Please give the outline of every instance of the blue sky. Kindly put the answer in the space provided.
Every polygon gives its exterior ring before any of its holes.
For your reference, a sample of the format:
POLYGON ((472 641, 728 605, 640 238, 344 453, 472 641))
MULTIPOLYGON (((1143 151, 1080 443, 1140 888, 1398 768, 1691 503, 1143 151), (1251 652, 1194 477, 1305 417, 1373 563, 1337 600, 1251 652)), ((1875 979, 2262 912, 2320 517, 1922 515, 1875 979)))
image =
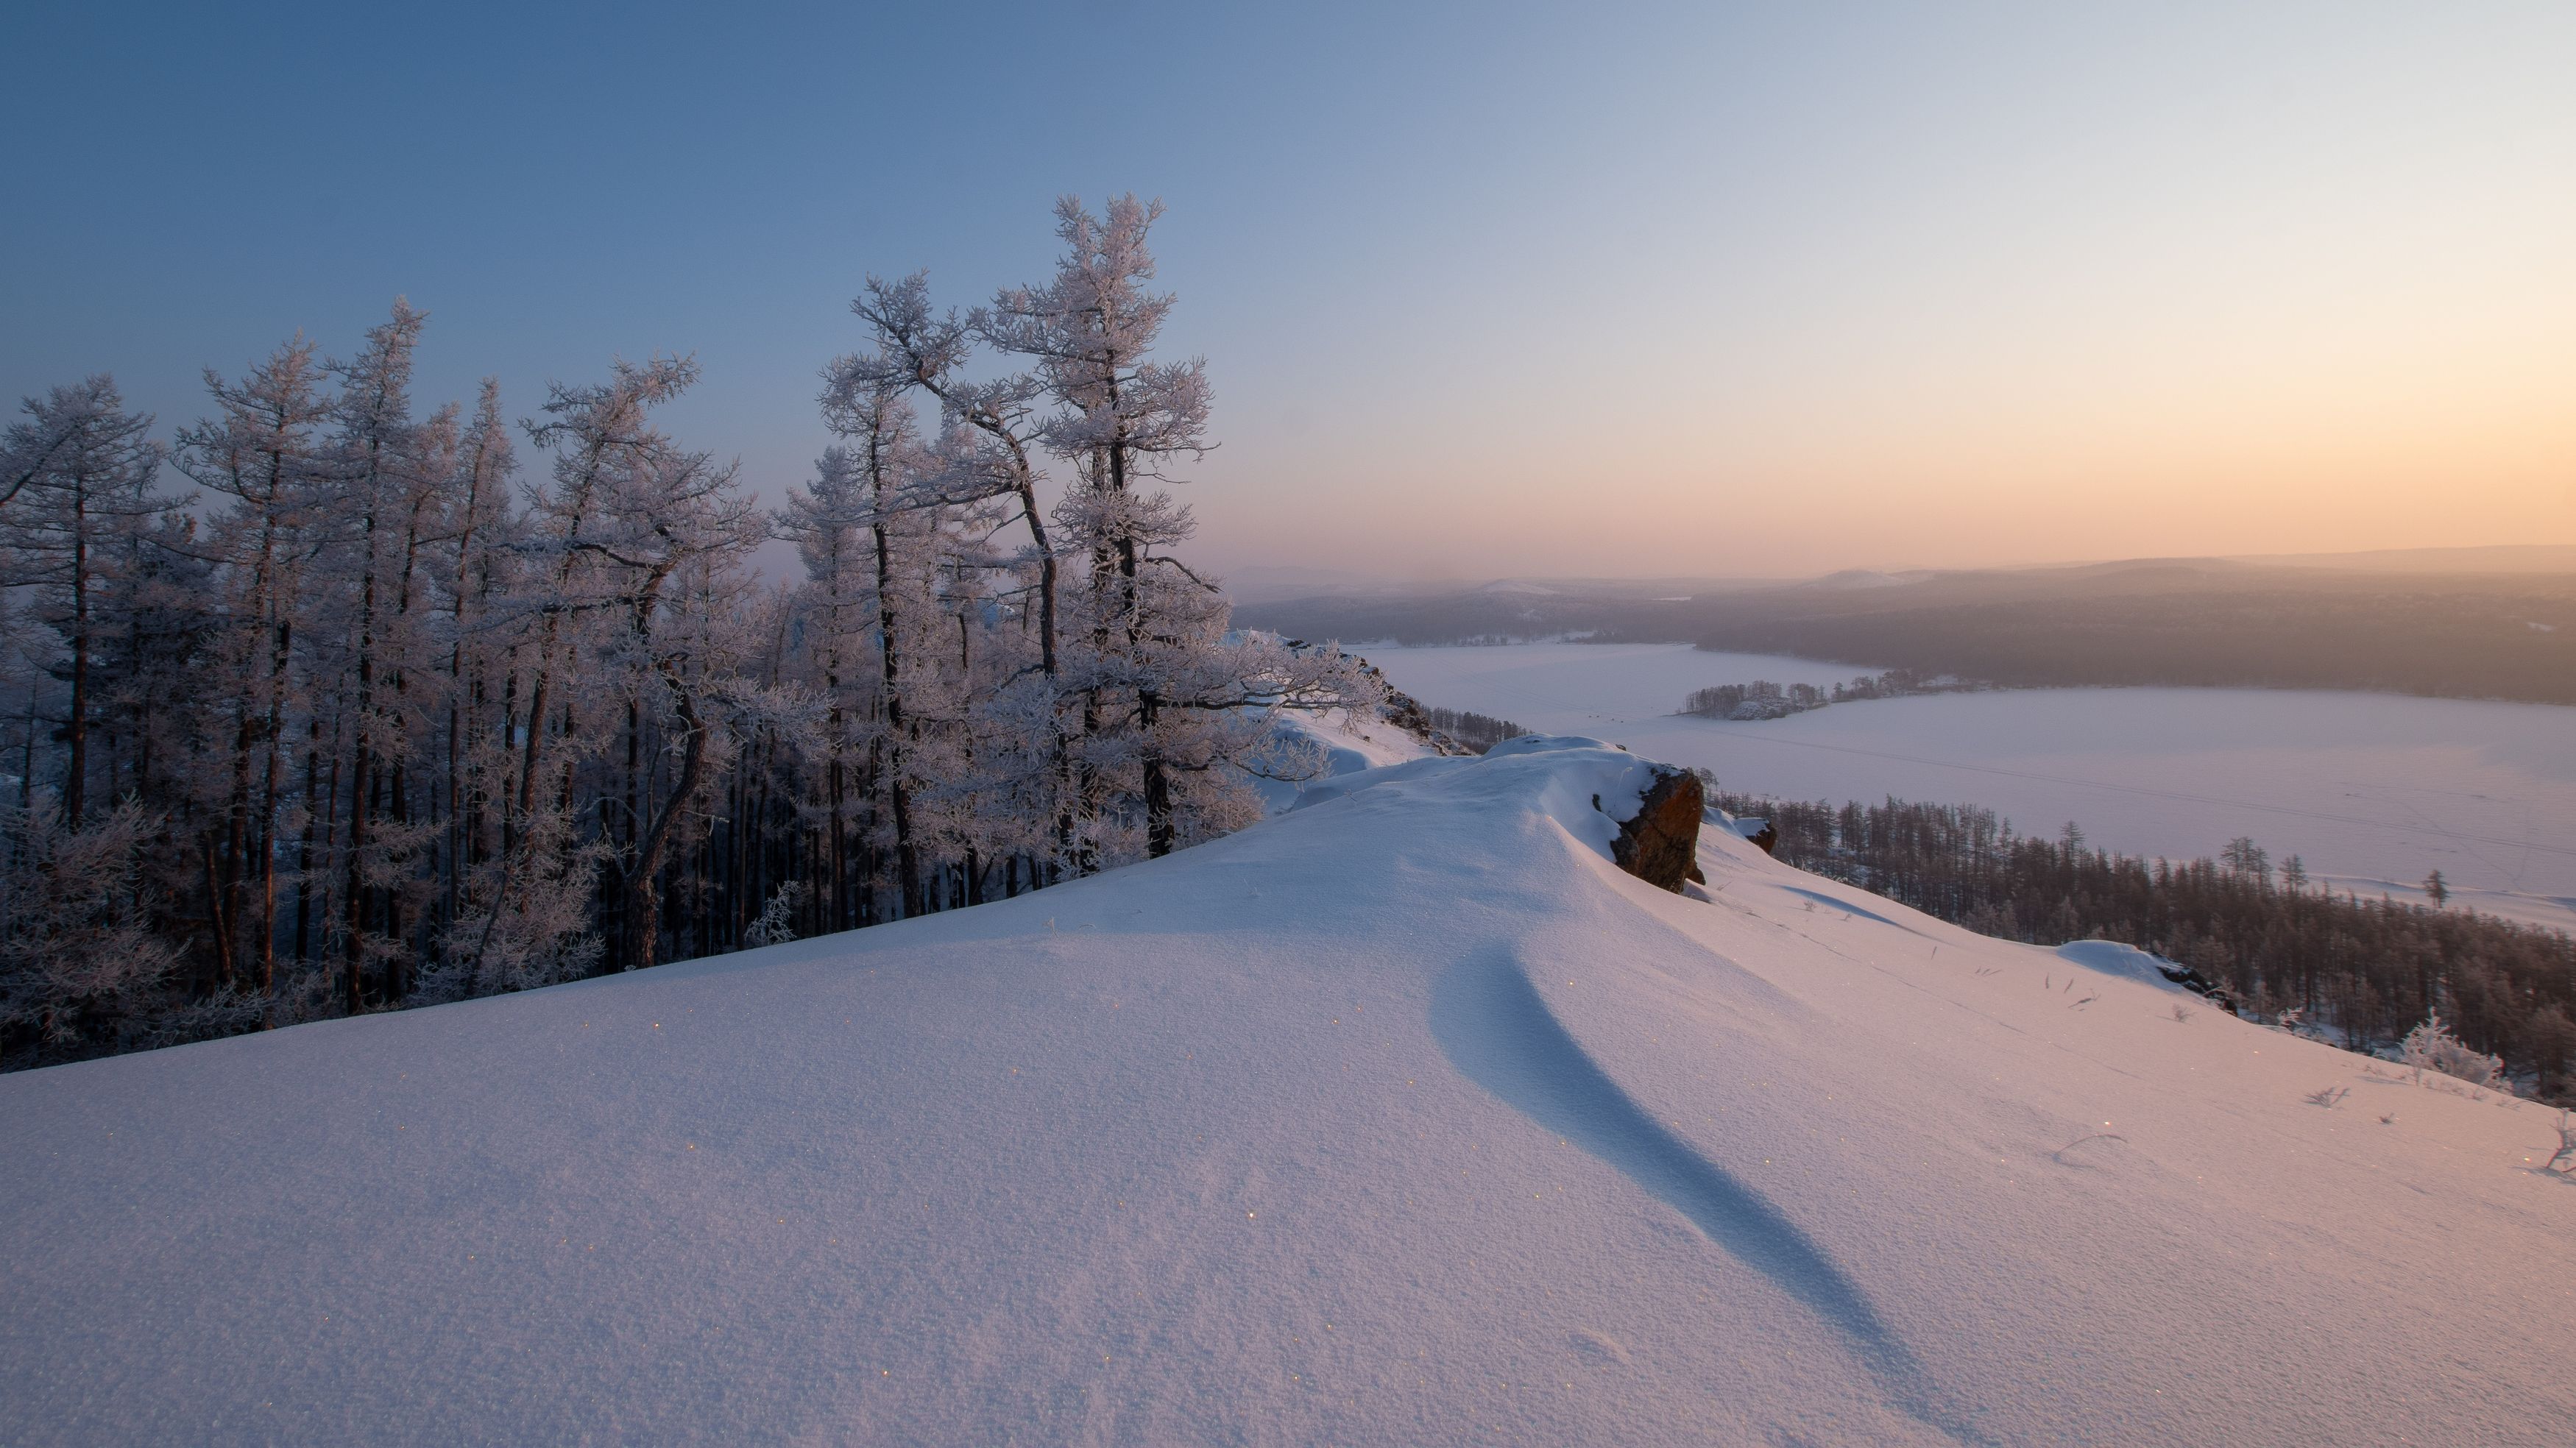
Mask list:
POLYGON ((12 224, 0 230, 0 392, 110 369, 167 424, 199 412, 198 368, 236 370, 299 327, 343 353, 399 292, 430 312, 422 400, 462 397, 489 371, 524 415, 548 378, 594 377, 612 354, 695 351, 707 378, 670 420, 774 491, 819 450, 815 371, 857 339, 845 305, 865 274, 929 267, 940 294, 963 304, 1047 270, 1056 194, 1161 196, 1162 281, 1182 297, 1166 342, 1210 359, 1222 447, 1193 487, 1208 559, 1414 572, 1786 572, 1844 566, 2576 538, 2576 347, 2576 6, 2178 6, 1196 7, 1093 3, 1021 8, 14 6, 0 33, 20 72, 5 94, 12 224))

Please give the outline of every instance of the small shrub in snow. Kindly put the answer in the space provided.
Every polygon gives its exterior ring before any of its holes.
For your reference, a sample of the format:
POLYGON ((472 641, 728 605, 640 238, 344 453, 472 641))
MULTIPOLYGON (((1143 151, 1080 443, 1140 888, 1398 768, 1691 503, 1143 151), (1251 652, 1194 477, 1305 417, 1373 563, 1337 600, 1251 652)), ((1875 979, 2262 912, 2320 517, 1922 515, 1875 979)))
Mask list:
POLYGON ((780 885, 764 905, 759 915, 743 933, 743 946, 747 949, 789 942, 797 939, 792 922, 792 912, 804 893, 803 883, 796 881, 789 881, 780 885))
POLYGON ((2544 1166, 2544 1170, 2576 1178, 2576 1119, 2562 1109, 2557 1125, 2560 1141, 2557 1151, 2544 1166))
POLYGON ((2177 1003, 2172 1009, 2172 1018, 2178 1023, 2186 1023, 2191 1020, 2194 1013, 2187 1007, 2177 1003))
POLYGON ((2348 1088, 2334 1087, 2330 1086, 2311 1093, 2305 1099, 2308 1103, 2327 1109, 2331 1109, 2340 1103, 2349 1093, 2348 1088))
POLYGON ((129 800, 77 827, 67 822, 58 798, 38 795, 28 808, 0 812, 0 1051, 10 1051, 12 1067, 86 1055, 103 1046, 121 1050, 237 1031, 258 1018, 257 1007, 228 989, 203 1000, 185 994, 180 950, 151 931, 154 902, 146 861, 148 846, 164 823, 129 800))
POLYGON ((2402 1042, 2402 1061, 2412 1069, 2418 1082, 2428 1070, 2483 1088, 2506 1092, 2510 1090, 2503 1077, 2503 1063, 2500 1057, 2476 1051, 2453 1035, 2436 1008, 2402 1042))

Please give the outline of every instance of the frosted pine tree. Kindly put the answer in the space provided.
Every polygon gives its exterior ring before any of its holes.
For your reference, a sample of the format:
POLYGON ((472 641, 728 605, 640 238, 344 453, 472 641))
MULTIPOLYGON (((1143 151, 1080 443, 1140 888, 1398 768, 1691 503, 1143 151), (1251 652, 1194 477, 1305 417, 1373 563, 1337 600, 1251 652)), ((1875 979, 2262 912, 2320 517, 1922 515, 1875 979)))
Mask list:
POLYGON ((333 506, 331 468, 316 434, 331 412, 312 345, 299 334, 236 384, 206 373, 218 416, 179 434, 175 456, 179 468, 202 486, 231 499, 211 520, 205 552, 219 565, 208 661, 214 673, 208 700, 218 717, 203 721, 213 768, 195 774, 211 808, 198 814, 212 826, 200 846, 205 864, 214 987, 241 984, 264 998, 276 991, 282 821, 289 802, 288 737, 305 702, 304 681, 296 670, 298 635, 312 603, 307 564, 326 537, 333 506))
POLYGON ((78 1055, 85 1044, 129 1049, 236 1027, 247 1012, 230 992, 193 1006, 175 997, 184 960, 178 944, 150 929, 153 906, 144 856, 156 825, 140 804, 117 804, 83 830, 67 826, 59 799, 48 795, 5 822, 6 848, 0 855, 0 1044, 14 1038, 33 1041, 33 1060, 6 1062, 13 1067, 78 1055))
POLYGON ((863 683, 861 660, 873 653, 866 630, 875 612, 874 556, 869 526, 873 511, 862 469, 848 447, 834 446, 817 461, 815 477, 804 489, 793 488, 771 522, 776 535, 795 544, 808 579, 797 600, 805 647, 826 710, 821 739, 823 840, 829 929, 871 922, 873 889, 872 802, 878 770, 871 760, 882 757, 876 690, 863 683))
POLYGON ((509 690, 511 654, 503 630, 493 625, 495 606, 514 589, 518 521, 510 495, 517 464, 495 380, 485 378, 474 417, 460 440, 437 525, 438 559, 432 579, 445 642, 440 755, 443 766, 439 806, 444 831, 436 860, 440 930, 450 929, 472 912, 468 880, 496 853, 493 810, 507 792, 511 742, 498 714, 509 690))
POLYGON ((52 890, 68 915, 11 907, 9 1000, 0 1050, 80 1054, 220 1027, 243 1001, 268 1023, 469 996, 968 904, 1190 843, 1252 819, 1256 776, 1295 777, 1317 762, 1281 712, 1368 703, 1374 687, 1336 654, 1231 633, 1214 582, 1181 562, 1192 523, 1165 491, 1173 461, 1205 452, 1205 372, 1150 356, 1171 299, 1150 291, 1149 209, 1128 198, 1097 219, 1068 202, 1057 219, 1069 252, 1055 279, 969 316, 932 313, 925 278, 870 282, 856 306, 871 345, 831 366, 824 407, 839 440, 770 526, 796 543, 808 576, 794 589, 763 586, 744 565, 762 530, 731 469, 670 439, 650 416, 697 375, 685 359, 615 365, 601 384, 553 387, 529 434, 550 465, 522 492, 499 391, 419 417, 408 394, 423 317, 402 302, 347 361, 324 366, 300 336, 233 383, 209 374, 214 416, 177 436, 173 461, 210 496, 209 511, 155 496, 146 430, 100 382, 38 402, 1 440, 0 739, 19 813, 2 841, 21 902, 47 894, 24 872, 96 871, 107 893, 52 890))
MULTIPOLYGON (((925 393, 940 406, 943 421, 936 459, 910 506, 934 508, 949 537, 975 540, 951 551, 951 599, 980 596, 991 605, 980 656, 970 646, 977 629, 961 615, 961 643, 990 677, 984 686, 966 685, 974 698, 966 731, 985 741, 977 758, 980 802, 967 806, 977 816, 979 842, 959 848, 1006 855, 1006 889, 1015 888, 1024 854, 1030 883, 1057 875, 1075 850, 1075 776, 1057 542, 1041 504, 1037 404, 1043 388, 1024 372, 971 381, 963 374, 976 352, 977 334, 968 320, 931 310, 925 273, 890 282, 871 276, 852 310, 870 325, 874 350, 838 359, 829 370, 832 395, 925 393), (1006 540, 1023 534, 1026 547, 1014 552, 1006 540)), ((968 898, 978 895, 979 869, 965 862, 968 898)))
MULTIPOLYGON (((583 835, 574 772, 581 759, 610 757, 614 684, 601 677, 601 656, 633 606, 633 570, 613 550, 629 542, 631 499, 679 461, 679 449, 649 423, 648 412, 695 381, 696 366, 683 358, 657 357, 641 365, 617 362, 606 384, 550 386, 545 420, 527 426, 532 441, 553 452, 549 484, 530 492, 518 589, 495 602, 487 622, 506 629, 513 663, 505 686, 501 729, 517 750, 498 802, 500 848, 473 876, 479 919, 461 918, 450 926, 450 969, 473 990, 516 989, 586 973, 603 951, 588 898, 615 846, 605 832, 583 835)), ((640 701, 635 727, 628 729, 619 826, 629 847, 639 836, 637 783, 642 751, 640 701)))
POLYGON ((30 589, 29 615, 59 639, 59 661, 52 670, 63 683, 63 714, 54 736, 61 742, 60 817, 64 827, 78 831, 89 817, 96 761, 90 747, 103 683, 99 668, 114 638, 132 627, 139 539, 170 514, 175 503, 153 492, 163 453, 148 437, 151 418, 125 411, 114 381, 102 374, 25 402, 26 421, 10 428, 4 445, 10 456, 36 459, 13 480, 19 492, 0 517, 0 550, 5 550, 8 582, 30 589))
POLYGON ((1057 203, 1057 234, 1067 250, 1047 285, 1006 290, 975 318, 976 330, 1000 350, 1028 359, 1053 408, 1036 435, 1074 470, 1056 515, 1066 534, 1090 554, 1091 578, 1085 601, 1088 653, 1079 681, 1085 700, 1086 814, 1103 843, 1119 841, 1121 824, 1141 823, 1143 854, 1159 857, 1184 842, 1235 827, 1256 815, 1245 772, 1298 774, 1315 767, 1309 751, 1276 737, 1264 713, 1367 693, 1370 681, 1333 653, 1250 647, 1228 636, 1223 595, 1172 551, 1195 531, 1189 511, 1160 490, 1176 460, 1204 458, 1211 399, 1203 360, 1159 363, 1149 359, 1175 298, 1148 289, 1156 270, 1147 235, 1162 209, 1128 195, 1112 200, 1097 218, 1072 196, 1057 203))
MULTIPOLYGON (((413 817, 411 765, 421 723, 412 690, 429 665, 423 631, 421 559, 436 519, 436 504, 453 468, 456 442, 453 414, 443 413, 425 427, 411 417, 409 387, 424 316, 399 298, 388 321, 367 332, 367 345, 352 362, 331 364, 341 381, 332 449, 334 505, 321 574, 341 627, 332 670, 346 723, 330 732, 348 740, 345 801, 330 824, 346 821, 339 856, 340 1005, 352 1015, 366 1007, 371 980, 383 997, 401 994, 408 916, 422 901, 407 866, 425 840, 413 817)), ((308 786, 320 771, 308 767, 308 786)))
POLYGON ((869 771, 883 783, 901 916, 921 912, 921 849, 911 806, 923 730, 922 701, 914 697, 916 678, 925 689, 937 675, 923 666, 931 537, 937 527, 938 499, 923 488, 927 461, 898 369, 883 359, 836 364, 823 400, 826 424, 842 439, 852 488, 849 497, 865 530, 878 698, 883 727, 875 734, 878 757, 869 771))

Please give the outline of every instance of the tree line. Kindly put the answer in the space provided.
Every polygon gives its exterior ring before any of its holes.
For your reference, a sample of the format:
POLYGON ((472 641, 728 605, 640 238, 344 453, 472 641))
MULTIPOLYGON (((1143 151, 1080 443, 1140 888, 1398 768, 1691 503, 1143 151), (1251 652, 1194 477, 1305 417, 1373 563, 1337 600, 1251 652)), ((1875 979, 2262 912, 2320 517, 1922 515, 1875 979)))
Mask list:
POLYGON ((699 377, 685 356, 613 363, 599 380, 551 385, 534 416, 513 425, 490 379, 472 406, 416 410, 410 384, 427 317, 401 300, 349 359, 328 360, 300 334, 236 379, 207 372, 208 414, 161 442, 103 376, 32 397, 0 443, 0 573, 8 649, 0 667, 0 947, 0 1064, 14 1067, 324 1017, 500 992, 976 904, 1182 848, 1258 817, 1252 779, 1311 774, 1320 754, 1275 724, 1274 711, 1375 705, 1383 684, 1339 652, 1231 630, 1222 594, 1175 553, 1195 525, 1162 485, 1210 448, 1205 364, 1153 358, 1173 297, 1153 291, 1148 233, 1161 208, 1123 196, 1096 215, 1069 197, 1055 211, 1064 253, 1052 277, 967 310, 934 308, 926 275, 868 279, 854 306, 860 346, 827 367, 819 405, 834 442, 777 509, 757 507, 737 469, 668 435, 653 415, 699 377), (750 557, 770 537, 794 544, 803 577, 764 582, 750 557))
POLYGON ((1717 685, 1692 691, 1684 700, 1682 714, 1721 719, 1768 720, 1822 708, 1834 703, 1909 697, 1934 693, 1979 692, 1994 689, 1994 685, 1897 669, 1834 683, 1829 688, 1803 683, 1784 685, 1759 678, 1748 683, 1717 685))
POLYGON ((2392 1047, 2437 1013, 2471 1048, 2498 1056, 2546 1098, 2576 1097, 2576 939, 2559 932, 2469 912, 2342 894, 2311 881, 2296 855, 2278 866, 2250 839, 2238 839, 2217 859, 2149 860, 2089 847, 2073 823, 2053 837, 2023 835, 1989 809, 1888 800, 1876 805, 1789 801, 1722 792, 1704 772, 1711 803, 1731 813, 1768 819, 1778 832, 1775 856, 1801 869, 1851 883, 1982 934, 2048 946, 2091 937, 2125 942, 2175 961, 2228 989, 2257 1017, 2309 1023, 2339 1033, 2348 1049, 2392 1047))
POLYGON ((1468 752, 1483 754, 1495 745, 1510 739, 1527 735, 1530 731, 1512 722, 1473 711, 1458 711, 1436 707, 1428 710, 1425 716, 1429 730, 1445 735, 1468 752))

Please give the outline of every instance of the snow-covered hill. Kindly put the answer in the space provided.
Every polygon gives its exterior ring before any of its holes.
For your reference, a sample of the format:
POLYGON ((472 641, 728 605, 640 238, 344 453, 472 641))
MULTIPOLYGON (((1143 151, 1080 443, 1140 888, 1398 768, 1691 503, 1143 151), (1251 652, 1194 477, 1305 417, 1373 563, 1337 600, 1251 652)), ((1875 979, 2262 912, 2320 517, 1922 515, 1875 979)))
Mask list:
POLYGON ((1337 780, 1291 814, 1178 856, 1005 904, 609 980, 17 1075, 0 1082, 0 1439, 8 1442, 1765 1443, 2565 1443, 2576 1417, 2576 1185, 2544 1173, 2551 1117, 2366 1073, 2363 1059, 2235 1021, 2090 949, 2092 964, 1983 939, 1777 865, 1717 830, 1703 837, 1706 889, 1669 896, 1617 872, 1604 846, 1641 770, 1619 751, 1520 740, 1483 759, 1424 759, 1337 780))

